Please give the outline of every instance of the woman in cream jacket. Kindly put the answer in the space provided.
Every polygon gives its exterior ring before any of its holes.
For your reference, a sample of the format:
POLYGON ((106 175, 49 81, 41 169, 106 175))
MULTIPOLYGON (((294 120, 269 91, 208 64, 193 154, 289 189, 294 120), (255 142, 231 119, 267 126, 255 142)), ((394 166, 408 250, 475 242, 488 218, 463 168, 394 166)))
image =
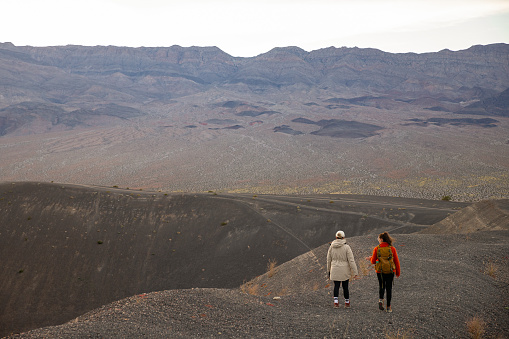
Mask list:
POLYGON ((327 256, 327 270, 329 279, 334 281, 334 307, 339 307, 339 302, 338 298, 340 285, 343 285, 343 293, 345 300, 345 307, 350 307, 349 292, 348 286, 349 280, 352 276, 356 278, 358 274, 357 268, 352 251, 349 245, 346 244, 345 235, 343 231, 338 231, 336 234, 336 240, 334 240, 329 248, 327 256))

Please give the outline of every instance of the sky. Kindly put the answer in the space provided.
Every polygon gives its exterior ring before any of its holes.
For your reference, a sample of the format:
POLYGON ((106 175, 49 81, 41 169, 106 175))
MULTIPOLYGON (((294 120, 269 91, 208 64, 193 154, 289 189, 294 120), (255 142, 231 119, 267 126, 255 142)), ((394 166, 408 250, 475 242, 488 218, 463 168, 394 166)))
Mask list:
POLYGON ((466 49, 473 45, 497 43, 509 43, 509 0, 0 0, 0 42, 10 42, 17 46, 107 45, 137 47, 200 46, 216 46, 228 54, 238 57, 251 57, 267 52, 275 47, 297 46, 307 51, 330 47, 349 47, 374 48, 393 53, 413 53, 436 52, 444 49, 457 50, 466 49))

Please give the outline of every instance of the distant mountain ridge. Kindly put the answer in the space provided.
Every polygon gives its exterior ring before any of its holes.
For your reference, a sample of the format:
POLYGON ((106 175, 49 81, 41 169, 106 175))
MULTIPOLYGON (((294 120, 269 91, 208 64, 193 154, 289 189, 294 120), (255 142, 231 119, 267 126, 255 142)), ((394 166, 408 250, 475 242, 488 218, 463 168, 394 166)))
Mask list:
POLYGON ((40 67, 55 67, 69 75, 79 75, 88 77, 109 76, 117 73, 129 77, 162 76, 186 79, 200 85, 245 83, 254 85, 283 87, 298 84, 313 86, 357 87, 366 89, 367 82, 372 91, 385 92, 389 90, 397 90, 403 92, 420 90, 432 93, 439 91, 439 82, 453 87, 461 81, 460 87, 478 87, 494 90, 499 92, 507 88, 509 77, 509 44, 496 44, 484 46, 474 46, 468 49, 456 52, 445 50, 435 53, 416 54, 412 53, 393 54, 374 49, 348 48, 337 48, 333 47, 307 52, 297 47, 275 48, 266 53, 250 58, 233 57, 215 47, 191 47, 185 48, 181 46, 140 48, 106 46, 87 47, 81 46, 35 47, 19 47, 3 42, 0 46, 0 59, 3 63, 14 60, 40 67), (428 82, 429 89, 422 85, 422 81, 428 82), (429 83, 432 77, 436 79, 429 83))
MULTIPOLYGON (((395 99, 408 101, 425 98, 435 100, 429 109, 437 111, 456 111, 460 113, 505 116, 509 115, 507 96, 498 94, 509 88, 509 44, 499 44, 476 46, 457 52, 446 50, 435 53, 413 54, 392 54, 373 49, 331 47, 309 52, 297 47, 276 48, 255 57, 245 58, 233 57, 215 47, 193 47, 185 48, 181 46, 141 48, 98 46, 19 47, 9 43, 0 43, 0 85, 3 89, 0 99, 0 109, 26 102, 45 103, 38 110, 53 110, 48 105, 58 105, 49 120, 75 125, 81 118, 59 118, 59 111, 83 113, 97 111, 102 106, 115 104, 120 111, 106 114, 112 116, 124 116, 129 107, 138 109, 139 105, 147 101, 167 102, 171 99, 203 92, 215 88, 236 92, 269 93, 319 89, 343 94, 343 97, 331 98, 330 108, 345 108, 349 105, 383 106, 386 101, 395 99), (467 108, 459 107, 458 102, 478 101, 467 108)), ((9 114, 12 109, 0 111, 0 136, 10 132, 28 118, 9 114)))

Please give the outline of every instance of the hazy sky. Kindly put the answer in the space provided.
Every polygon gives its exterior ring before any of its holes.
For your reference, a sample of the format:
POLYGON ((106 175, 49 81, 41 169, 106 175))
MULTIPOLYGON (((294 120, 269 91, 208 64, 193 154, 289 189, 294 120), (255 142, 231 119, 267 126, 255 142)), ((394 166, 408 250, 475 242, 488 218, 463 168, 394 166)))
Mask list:
POLYGON ((73 44, 90 46, 101 45, 132 46, 216 46, 234 56, 254 56, 268 51, 274 47, 298 46, 308 51, 329 47, 370 47, 389 52, 434 52, 447 48, 453 50, 465 49, 475 44, 509 43, 509 0, 159 0, 0 0, 0 42, 11 42, 16 45, 49 46, 73 44))

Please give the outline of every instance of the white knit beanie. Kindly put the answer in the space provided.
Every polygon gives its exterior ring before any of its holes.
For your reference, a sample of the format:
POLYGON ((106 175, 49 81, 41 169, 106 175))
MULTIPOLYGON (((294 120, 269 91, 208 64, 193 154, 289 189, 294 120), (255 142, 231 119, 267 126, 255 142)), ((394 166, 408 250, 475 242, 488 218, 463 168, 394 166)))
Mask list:
POLYGON ((343 231, 338 231, 336 234, 336 238, 344 238, 345 236, 345 235, 343 231))

